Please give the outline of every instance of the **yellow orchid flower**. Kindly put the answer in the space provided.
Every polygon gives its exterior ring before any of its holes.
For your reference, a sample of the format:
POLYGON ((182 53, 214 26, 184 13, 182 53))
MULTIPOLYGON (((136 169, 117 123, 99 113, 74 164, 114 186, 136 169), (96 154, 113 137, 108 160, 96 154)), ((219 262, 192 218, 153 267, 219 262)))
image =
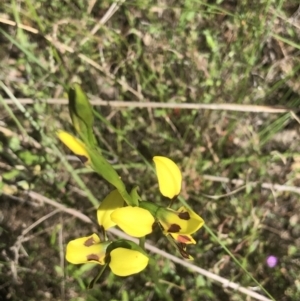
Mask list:
MULTIPOLYGON (((66 249, 66 260, 73 264, 82 264, 90 262, 96 263, 102 265, 109 265, 113 273, 120 276, 126 276, 140 272, 147 266, 149 259, 143 249, 133 242, 120 239, 113 242, 106 240, 106 234, 102 240, 97 234, 92 234, 92 235, 75 239, 68 243, 66 249)), ((130 207, 120 208, 124 205, 124 200, 118 190, 113 190, 103 201, 97 211, 97 216, 98 222, 102 229, 106 230, 111 227, 117 224, 116 222, 119 221, 119 214, 125 213, 125 217, 128 217, 128 211, 131 217, 137 215, 150 220, 150 230, 144 227, 143 230, 149 233, 152 231, 152 225, 154 222, 154 218, 147 210, 137 207, 130 207), (127 209, 123 212, 121 211, 116 214, 116 221, 112 217, 114 212, 122 209, 127 209)), ((131 228, 129 235, 133 231, 131 228)), ((139 231, 141 231, 139 225, 138 226, 139 231)), ((126 224, 124 228, 128 227, 126 224)))
POLYGON ((115 242, 107 241, 101 242, 99 237, 95 234, 73 240, 68 243, 66 251, 66 260, 73 264, 96 263, 102 265, 108 264, 114 274, 121 276, 128 276, 142 271, 148 265, 149 259, 147 255, 142 251, 140 247, 131 241, 121 240, 115 242))
POLYGON ((69 242, 66 249, 66 260, 73 264, 81 264, 91 262, 97 263, 101 265, 105 264, 106 249, 111 242, 107 241, 108 242, 101 242, 97 234, 92 234, 92 235, 85 237, 78 238, 69 242))
POLYGON ((155 164, 156 172, 158 180, 159 185, 159 189, 162 195, 171 199, 175 197, 180 193, 182 181, 182 175, 178 166, 170 159, 166 157, 160 156, 154 156, 153 160, 155 164))

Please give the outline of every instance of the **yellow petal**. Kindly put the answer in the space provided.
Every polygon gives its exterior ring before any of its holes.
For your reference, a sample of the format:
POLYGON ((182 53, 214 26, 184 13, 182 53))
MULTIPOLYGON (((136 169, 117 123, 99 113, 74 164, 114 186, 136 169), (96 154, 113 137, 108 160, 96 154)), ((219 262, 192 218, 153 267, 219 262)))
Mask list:
POLYGON ((67 132, 60 130, 58 131, 57 132, 57 136, 73 153, 77 156, 78 156, 82 163, 88 163, 90 162, 90 158, 85 145, 83 142, 67 132))
POLYGON ((158 180, 159 185, 159 189, 162 195, 171 199, 172 199, 180 193, 182 180, 182 175, 178 167, 173 161, 168 158, 160 156, 154 156, 153 160, 155 164, 156 172, 158 180))
POLYGON ((182 207, 177 211, 167 208, 160 207, 157 211, 156 216, 164 230, 165 234, 169 233, 173 233, 189 235, 194 233, 200 228, 204 225, 204 220, 197 214, 195 212, 184 207, 182 207))
POLYGON ((90 262, 94 262, 102 265, 104 264, 104 260, 106 253, 106 249, 110 242, 102 242, 101 244, 99 237, 95 234, 85 237, 79 238, 71 241, 67 244, 66 253, 66 260, 73 264, 81 264, 90 262))
POLYGON ((119 276, 126 276, 138 273, 145 269, 148 264, 149 260, 149 258, 145 255, 138 251, 124 248, 120 248, 113 249, 110 254, 111 260, 109 264, 109 265, 113 273, 119 276))
POLYGON ((199 215, 192 210, 190 210, 182 206, 177 210, 178 214, 178 216, 182 219, 180 220, 185 220, 186 216, 189 216, 189 218, 190 219, 186 220, 187 224, 186 232, 187 234, 191 234, 195 232, 203 226, 205 222, 204 221, 199 215))
POLYGON ((115 209, 123 207, 124 203, 124 200, 118 191, 119 190, 114 190, 106 196, 106 197, 102 202, 99 207, 97 211, 97 219, 100 226, 101 224, 104 228, 106 230, 116 225, 116 223, 111 220, 111 214, 115 209))
POLYGON ((136 237, 142 237, 152 232, 152 226, 156 220, 154 218, 148 210, 139 207, 135 207, 127 206, 128 207, 119 208, 113 211, 111 215, 111 219, 125 232, 129 235, 136 237))

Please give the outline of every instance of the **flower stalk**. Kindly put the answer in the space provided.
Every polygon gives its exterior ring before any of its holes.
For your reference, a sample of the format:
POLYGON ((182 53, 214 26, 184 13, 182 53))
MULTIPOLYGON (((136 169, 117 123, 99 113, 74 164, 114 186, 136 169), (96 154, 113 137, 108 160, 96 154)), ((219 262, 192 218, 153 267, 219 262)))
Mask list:
MULTIPOLYGON (((148 266, 149 258, 144 249, 145 236, 152 233, 154 227, 156 223, 167 238, 178 250, 185 259, 192 259, 187 250, 187 245, 197 244, 192 235, 204 225, 204 220, 194 211, 183 206, 176 210, 147 201, 142 200, 139 194, 137 185, 128 193, 125 184, 113 167, 103 156, 99 147, 93 131, 93 111, 87 97, 78 84, 74 84, 69 91, 69 106, 70 116, 75 130, 80 139, 71 134, 61 130, 57 131, 57 136, 85 165, 89 166, 115 188, 106 196, 97 209, 97 219, 100 229, 100 233, 74 239, 67 244, 66 251, 66 260, 73 264, 82 264, 90 262, 96 263, 103 267, 90 284, 91 288, 100 277, 108 265, 112 272, 119 276, 129 276, 143 271, 148 266), (129 235, 140 238, 139 245, 127 240, 118 239, 112 241, 107 238, 106 231, 113 226, 118 226, 129 235)), ((165 197, 170 199, 172 204, 180 193, 182 182, 182 174, 176 163, 167 157, 156 155, 153 159, 160 193, 165 197)))

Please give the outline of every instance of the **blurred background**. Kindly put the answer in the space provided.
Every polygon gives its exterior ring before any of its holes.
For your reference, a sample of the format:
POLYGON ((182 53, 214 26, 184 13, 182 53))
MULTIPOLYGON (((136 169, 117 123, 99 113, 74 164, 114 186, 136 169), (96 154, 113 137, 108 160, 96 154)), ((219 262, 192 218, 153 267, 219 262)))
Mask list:
MULTIPOLYGON (((74 81, 79 82, 94 104, 96 115, 94 130, 106 158, 111 162, 128 186, 138 185, 143 199, 166 205, 167 201, 160 195, 155 175, 149 165, 154 155, 169 156, 180 166, 183 174, 183 188, 181 194, 192 208, 203 217, 207 226, 216 234, 217 240, 202 228, 195 236, 197 245, 189 247, 196 266, 265 295, 260 285, 277 301, 300 300, 300 192, 299 93, 300 9, 298 0, 266 0, 256 1, 238 0, 181 0, 133 1, 86 0, 62 1, 2 0, 0 4, 0 223, 0 300, 137 300, 205 300, 222 301, 256 300, 171 261, 163 256, 153 254, 153 263, 140 274, 125 278, 114 276, 108 269, 92 290, 87 290, 87 286, 99 270, 92 265, 74 266, 64 261, 65 244, 72 239, 93 233, 98 228, 78 218, 78 214, 64 212, 63 205, 96 219, 95 209, 88 197, 89 190, 99 202, 113 189, 103 179, 83 167, 56 139, 54 133, 58 128, 73 132, 68 113, 66 88, 74 81), (235 256, 240 265, 227 253, 222 244, 235 256), (196 104, 192 110, 188 104, 196 104), (161 107, 168 102, 169 108, 161 107)), ((157 230, 148 239, 156 247, 179 257, 177 252, 157 230)))

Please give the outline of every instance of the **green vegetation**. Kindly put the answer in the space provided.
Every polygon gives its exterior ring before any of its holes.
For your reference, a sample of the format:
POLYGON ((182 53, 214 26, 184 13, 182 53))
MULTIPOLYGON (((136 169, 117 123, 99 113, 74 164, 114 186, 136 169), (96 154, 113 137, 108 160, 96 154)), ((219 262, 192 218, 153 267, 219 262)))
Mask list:
MULTIPOLYGON (((300 187, 300 154, 298 109, 300 104, 299 68, 300 28, 299 5, 297 0, 268 0, 254 1, 238 0, 133 1, 87 0, 65 1, 2 0, 0 4, 0 118, 0 236, 0 300, 123 300, 248 300, 256 300, 240 291, 224 287, 220 282, 172 261, 164 255, 154 254, 148 266, 142 273, 125 278, 115 276, 107 269, 91 291, 86 288, 98 272, 92 265, 74 266, 65 262, 65 246, 68 241, 97 232, 97 226, 88 219, 95 220, 95 207, 112 189, 111 185, 80 163, 56 138, 55 131, 61 129, 74 133, 69 115, 66 94, 71 83, 78 81, 93 102, 95 114, 94 131, 104 157, 112 164, 128 187, 140 186, 142 199, 165 205, 167 201, 160 195, 152 163, 153 155, 167 156, 178 164, 183 175, 182 203, 188 203, 207 223, 196 235, 197 244, 190 249, 194 265, 252 290, 270 300, 296 301, 300 300, 300 187), (272 255, 278 259, 277 265, 271 269, 265 260, 272 255), (205 104, 205 109, 187 109, 188 104, 205 104), (170 108, 163 107, 166 103, 175 105, 170 108), (108 105, 99 100, 113 101, 108 105)), ((175 250, 157 229, 151 237, 152 244, 170 254, 175 254, 175 250)))

